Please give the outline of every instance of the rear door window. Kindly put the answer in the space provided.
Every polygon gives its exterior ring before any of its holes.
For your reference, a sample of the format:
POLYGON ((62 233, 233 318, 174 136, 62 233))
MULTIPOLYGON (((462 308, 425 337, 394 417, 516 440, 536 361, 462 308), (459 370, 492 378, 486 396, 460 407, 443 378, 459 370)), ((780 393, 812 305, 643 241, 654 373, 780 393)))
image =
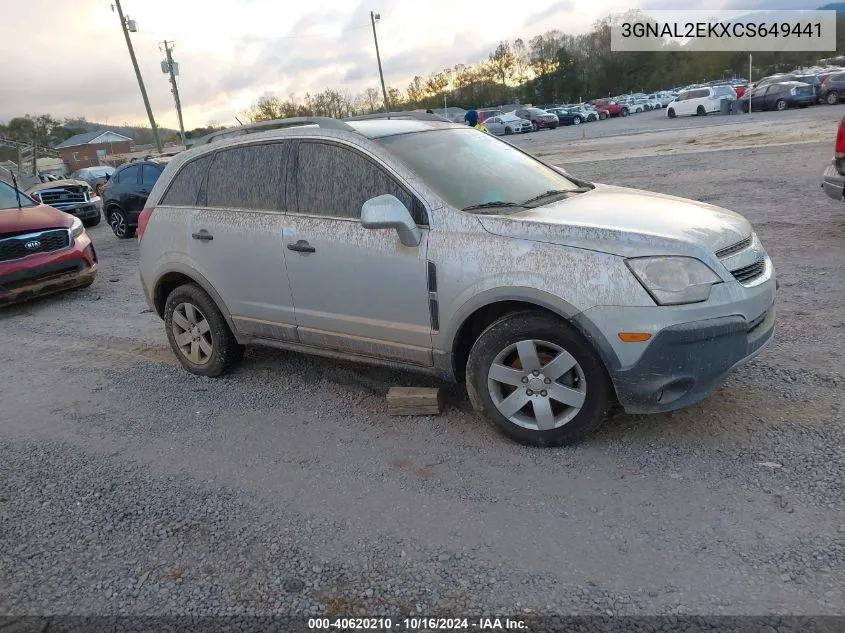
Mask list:
POLYGON ((120 172, 120 177, 119 182, 122 184, 137 184, 139 178, 140 166, 134 165, 125 169, 120 172))
POLYGON ((291 141, 242 146, 217 152, 209 169, 206 194, 208 207, 282 211, 286 209, 286 201, 287 163, 291 147, 291 141))
POLYGON ((202 190, 207 169, 213 157, 209 154, 189 162, 181 168, 173 180, 162 200, 162 205, 173 206, 194 206, 199 203, 201 190, 202 190))
POLYGON ((359 219, 363 203, 371 198, 385 194, 392 194, 404 204, 418 224, 426 224, 421 204, 379 166, 355 151, 335 144, 312 142, 303 142, 299 147, 297 163, 296 182, 299 213, 320 216, 353 219, 359 219))
POLYGON ((161 169, 152 165, 142 165, 142 184, 149 185, 154 185, 158 179, 161 174, 161 169))

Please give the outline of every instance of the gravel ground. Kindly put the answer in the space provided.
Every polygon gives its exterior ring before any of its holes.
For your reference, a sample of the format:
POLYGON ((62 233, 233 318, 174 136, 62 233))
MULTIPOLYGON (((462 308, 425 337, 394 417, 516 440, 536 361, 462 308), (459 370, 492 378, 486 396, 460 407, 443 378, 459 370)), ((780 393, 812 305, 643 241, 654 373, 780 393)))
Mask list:
POLYGON ((182 372, 168 349, 161 321, 147 311, 136 275, 137 243, 115 239, 104 225, 92 231, 103 269, 92 288, 4 310, 0 352, 0 615, 91 614, 289 615, 328 614, 513 614, 650 615, 845 614, 845 424, 842 413, 845 366, 841 353, 845 321, 845 209, 824 196, 817 182, 831 151, 829 143, 581 163, 572 171, 587 178, 688 196, 740 210, 750 218, 773 257, 781 279, 777 339, 759 358, 735 373, 715 395, 689 410, 649 417, 617 415, 589 441, 568 449, 540 450, 513 445, 473 418, 464 392, 452 387, 442 417, 391 418, 383 396, 392 384, 428 385, 429 379, 269 350, 250 350, 239 370, 223 379, 204 379, 182 372))

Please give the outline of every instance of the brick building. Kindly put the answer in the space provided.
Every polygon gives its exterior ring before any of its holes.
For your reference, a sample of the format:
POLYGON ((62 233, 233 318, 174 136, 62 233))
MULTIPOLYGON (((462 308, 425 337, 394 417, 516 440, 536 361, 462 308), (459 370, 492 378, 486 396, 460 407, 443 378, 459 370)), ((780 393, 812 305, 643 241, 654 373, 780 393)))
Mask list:
POLYGON ((98 130, 71 137, 56 147, 62 159, 71 173, 82 168, 105 164, 106 157, 110 155, 126 153, 131 150, 131 138, 106 130, 98 130))

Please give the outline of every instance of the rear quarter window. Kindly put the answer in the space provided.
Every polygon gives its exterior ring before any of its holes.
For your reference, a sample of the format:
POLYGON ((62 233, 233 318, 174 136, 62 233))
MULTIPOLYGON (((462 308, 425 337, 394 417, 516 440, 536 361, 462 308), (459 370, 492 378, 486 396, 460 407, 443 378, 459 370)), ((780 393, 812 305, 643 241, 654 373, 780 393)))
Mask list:
POLYGON ((211 161, 212 155, 207 155, 186 163, 177 173, 160 203, 167 206, 193 206, 198 204, 200 193, 208 166, 211 161))

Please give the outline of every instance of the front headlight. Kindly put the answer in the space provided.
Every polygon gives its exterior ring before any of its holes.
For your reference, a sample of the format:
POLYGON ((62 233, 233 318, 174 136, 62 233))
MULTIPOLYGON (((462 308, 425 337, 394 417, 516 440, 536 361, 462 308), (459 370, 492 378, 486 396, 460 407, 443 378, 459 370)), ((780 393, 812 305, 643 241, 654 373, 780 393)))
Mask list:
POLYGON ((701 261, 695 258, 679 256, 659 256, 627 259, 626 264, 643 286, 659 305, 674 305, 701 302, 709 298, 712 285, 722 281, 714 271, 701 261))
POLYGON ((72 238, 76 238, 82 235, 84 231, 84 227, 82 221, 75 216, 73 222, 69 230, 72 238))

